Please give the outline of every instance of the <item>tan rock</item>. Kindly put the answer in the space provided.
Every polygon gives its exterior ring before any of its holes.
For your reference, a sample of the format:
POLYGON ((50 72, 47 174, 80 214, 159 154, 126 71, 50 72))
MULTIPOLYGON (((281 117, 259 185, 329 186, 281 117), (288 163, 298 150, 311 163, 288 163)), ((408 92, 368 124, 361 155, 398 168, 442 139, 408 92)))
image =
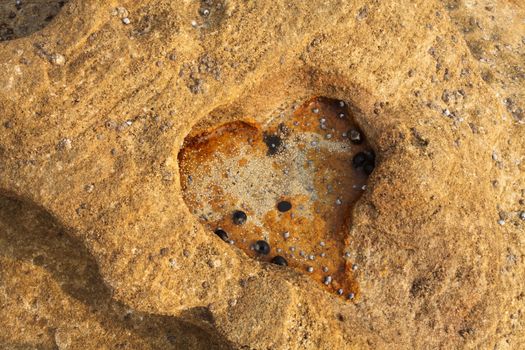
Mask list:
MULTIPOLYGON (((0 56, 0 233, 2 341, 3 348, 192 348, 315 349, 524 348, 522 267, 525 225, 518 214, 525 209, 524 142, 524 7, 519 1, 310 1, 288 2, 209 0, 201 1, 125 1, 69 0, 47 26, 40 24, 1 33, 0 56), (297 271, 260 263, 206 231, 191 213, 182 198, 177 157, 186 136, 194 130, 248 118, 263 124, 281 105, 304 101, 316 95, 347 101, 378 157, 378 164, 352 214, 352 226, 346 238, 356 259, 361 299, 355 304, 341 301, 297 271)), ((8 23, 21 24, 28 14, 8 23)))

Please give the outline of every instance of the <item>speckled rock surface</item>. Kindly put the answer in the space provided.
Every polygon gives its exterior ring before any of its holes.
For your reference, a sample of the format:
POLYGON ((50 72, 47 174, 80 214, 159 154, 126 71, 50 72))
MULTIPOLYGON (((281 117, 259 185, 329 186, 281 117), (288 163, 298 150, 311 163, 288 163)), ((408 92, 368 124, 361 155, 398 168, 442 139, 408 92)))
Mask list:
POLYGON ((42 30, 0 44, 0 282, 1 346, 14 349, 187 348, 305 349, 524 348, 524 260, 525 220, 519 218, 525 207, 524 78, 525 54, 525 8, 519 1, 306 1, 290 2, 210 0, 156 1, 117 1, 70 0, 42 30), (202 228, 182 199, 177 156, 185 138, 193 129, 251 117, 263 123, 284 103, 307 100, 315 95, 350 101, 352 111, 379 158, 366 190, 354 208, 347 240, 359 268, 356 276, 362 298, 357 303, 344 303, 295 271, 259 263, 202 228))

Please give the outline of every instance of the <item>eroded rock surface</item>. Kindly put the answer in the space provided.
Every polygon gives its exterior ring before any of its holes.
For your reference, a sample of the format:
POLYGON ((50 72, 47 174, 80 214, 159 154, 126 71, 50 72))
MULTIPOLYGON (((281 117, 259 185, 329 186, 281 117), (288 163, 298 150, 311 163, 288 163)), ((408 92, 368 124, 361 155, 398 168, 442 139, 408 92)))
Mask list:
MULTIPOLYGON (((197 348, 304 349, 523 348, 525 204, 524 122, 525 10, 519 1, 309 1, 289 2, 209 0, 197 1, 123 1, 69 0, 50 17, 40 12, 31 27, 0 31, 0 236, 2 348, 197 348), (337 296, 297 270, 256 260, 234 245, 227 245, 193 215, 183 196, 178 156, 191 130, 209 130, 250 117, 253 124, 262 126, 280 114, 282 106, 306 101, 315 95, 348 102, 349 111, 376 153, 376 165, 365 190, 348 215, 351 224, 344 233, 345 247, 352 257, 352 278, 359 287, 359 298, 352 303, 337 296)), ((0 14, 14 25, 25 20, 25 14, 0 14)), ((0 11, 11 7, 3 2, 0 11)))

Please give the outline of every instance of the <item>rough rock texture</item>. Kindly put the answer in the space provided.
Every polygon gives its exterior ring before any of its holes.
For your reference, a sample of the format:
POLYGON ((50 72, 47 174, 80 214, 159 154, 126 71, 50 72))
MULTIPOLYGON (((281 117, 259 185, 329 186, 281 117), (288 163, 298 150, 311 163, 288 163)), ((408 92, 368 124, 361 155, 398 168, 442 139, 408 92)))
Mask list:
POLYGON ((45 28, 26 37, 0 42, 0 301, 3 331, 0 337, 3 348, 201 348, 300 349, 525 348, 523 311, 525 300, 524 281, 525 200, 524 121, 525 7, 517 0, 479 1, 268 1, 116 1, 70 0, 45 28), (379 163, 354 211, 348 241, 360 267, 357 277, 362 298, 355 304, 344 303, 294 271, 257 262, 205 230, 190 213, 181 196, 177 156, 184 139, 194 128, 252 117, 263 122, 284 102, 308 99, 315 95, 350 101, 356 118, 377 153, 379 163))

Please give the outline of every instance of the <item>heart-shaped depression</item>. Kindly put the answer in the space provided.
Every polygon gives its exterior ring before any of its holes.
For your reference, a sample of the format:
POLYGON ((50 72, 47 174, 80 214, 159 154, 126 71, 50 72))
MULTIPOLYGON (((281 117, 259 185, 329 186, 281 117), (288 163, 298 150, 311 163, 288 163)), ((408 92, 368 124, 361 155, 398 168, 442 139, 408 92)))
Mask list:
POLYGON ((346 102, 325 98, 313 98, 296 109, 291 109, 268 121, 264 127, 243 122, 225 124, 195 136, 187 138, 179 156, 183 196, 189 208, 205 227, 225 241, 241 249, 252 258, 294 268, 308 275, 333 294, 352 300, 358 296, 358 287, 355 277, 357 267, 348 249, 347 239, 352 207, 366 188, 367 178, 375 168, 375 155, 353 119, 346 102))

